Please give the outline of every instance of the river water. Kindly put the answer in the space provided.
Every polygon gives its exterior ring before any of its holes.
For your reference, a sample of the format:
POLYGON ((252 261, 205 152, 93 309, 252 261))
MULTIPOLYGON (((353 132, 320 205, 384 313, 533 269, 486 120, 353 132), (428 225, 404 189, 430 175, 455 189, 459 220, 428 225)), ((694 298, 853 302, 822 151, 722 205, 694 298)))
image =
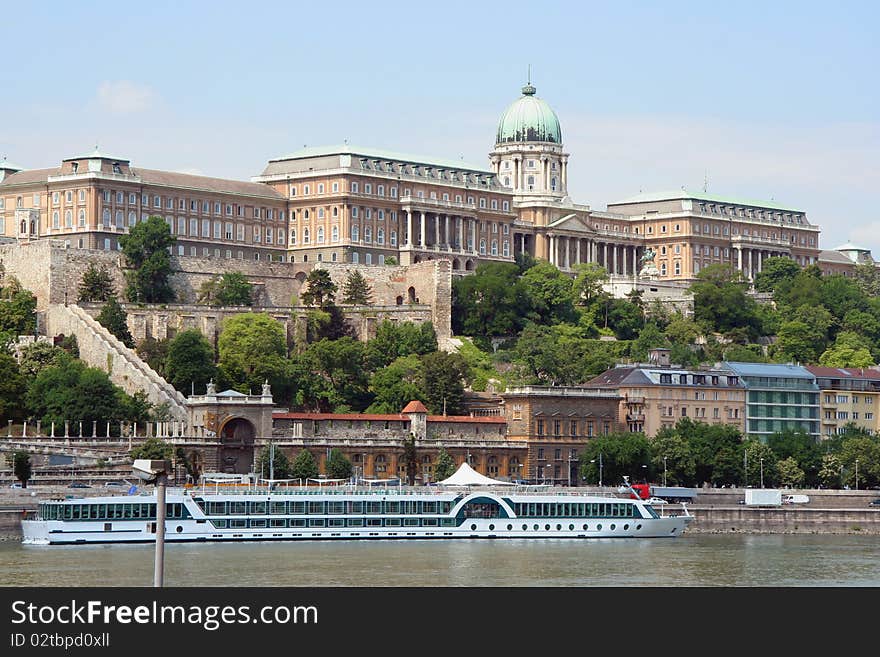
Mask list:
MULTIPOLYGON (((346 586, 494 586, 513 587, 672 586, 775 587, 819 586, 880 587, 880 537, 852 535, 805 535, 688 534, 673 539, 514 540, 387 541, 383 542, 334 541, 216 544, 166 544, 165 586, 297 586, 301 587, 346 586)), ((152 585, 154 550, 153 545, 24 546, 14 541, 0 542, 0 584, 7 586, 147 586, 152 585)))

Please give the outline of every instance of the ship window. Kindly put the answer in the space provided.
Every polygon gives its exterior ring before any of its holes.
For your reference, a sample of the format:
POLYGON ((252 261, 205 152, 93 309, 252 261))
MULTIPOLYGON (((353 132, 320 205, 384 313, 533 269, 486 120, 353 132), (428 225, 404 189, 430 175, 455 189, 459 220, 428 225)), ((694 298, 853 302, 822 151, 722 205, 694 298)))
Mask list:
POLYGON ((310 518, 308 525, 310 527, 325 527, 325 520, 322 518, 310 518))
POLYGON ((229 514, 247 514, 246 507, 247 506, 246 502, 238 502, 234 501, 229 503, 229 514))
POLYGON ((270 502, 270 514, 286 514, 286 502, 270 502))
POLYGON ((229 528, 247 528, 247 519, 239 518, 235 519, 229 519, 229 528))
POLYGON ((259 502, 250 502, 250 513, 260 515, 266 513, 266 501, 261 501, 259 502))
POLYGON ((324 502, 322 501, 320 502, 309 502, 309 509, 308 514, 324 514, 324 502))
POLYGON ((306 512, 305 501, 295 501, 290 503, 290 513, 295 514, 303 514, 306 512))
MULTIPOLYGON (((287 525, 287 520, 283 518, 271 518, 270 521, 270 527, 275 528, 285 528, 287 525)), ((272 503, 273 505, 280 503, 272 503)), ((283 504, 283 502, 279 504, 283 504)))

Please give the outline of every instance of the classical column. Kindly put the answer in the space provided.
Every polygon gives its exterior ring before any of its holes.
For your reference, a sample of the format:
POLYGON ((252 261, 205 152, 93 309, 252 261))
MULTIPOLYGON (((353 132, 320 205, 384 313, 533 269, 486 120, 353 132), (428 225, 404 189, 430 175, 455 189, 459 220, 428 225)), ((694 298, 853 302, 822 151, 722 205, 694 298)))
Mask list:
POLYGON ((761 273, 762 271, 762 266, 763 256, 764 252, 762 250, 758 250, 757 255, 757 273, 761 273))
POLYGON ((563 160, 561 164, 561 189, 567 189, 567 161, 563 160))
POLYGON ((476 218, 471 218, 471 242, 469 251, 472 253, 476 253, 476 240, 477 234, 476 230, 477 222, 476 218))
POLYGON ((570 265, 571 237, 563 237, 565 253, 564 254, 564 264, 566 269, 570 269, 570 265))
POLYGON ((622 273, 625 277, 629 274, 628 270, 627 261, 627 255, 629 247, 625 245, 622 248, 622 273))
POLYGON ((526 253, 525 246, 525 242, 526 242, 524 233, 520 233, 521 245, 521 251, 520 249, 521 254, 525 254, 526 253))
POLYGON ((408 246, 412 246, 413 241, 412 236, 413 227, 412 220, 412 211, 408 209, 406 210, 407 216, 406 224, 407 226, 406 240, 405 245, 408 246))
POLYGON ((464 233, 463 228, 465 219, 463 216, 459 216, 458 231, 459 250, 462 251, 465 249, 464 238, 463 240, 464 233))
POLYGON ((738 269, 741 273, 743 271, 743 267, 742 248, 740 247, 736 249, 737 253, 737 264, 738 269))
POLYGON ((447 249, 449 246, 449 216, 447 213, 444 217, 444 244, 447 249))
POLYGON ((420 246, 424 249, 426 245, 426 225, 425 212, 421 210, 420 235, 420 246))
POLYGON ((618 266, 617 255, 618 249, 616 244, 611 244, 612 252, 612 274, 616 275, 618 266))
POLYGON ((440 243, 440 214, 435 212, 435 238, 434 247, 437 248, 440 243))
POLYGON ((575 263, 580 265, 581 261, 581 243, 582 241, 579 237, 576 241, 576 254, 575 263))

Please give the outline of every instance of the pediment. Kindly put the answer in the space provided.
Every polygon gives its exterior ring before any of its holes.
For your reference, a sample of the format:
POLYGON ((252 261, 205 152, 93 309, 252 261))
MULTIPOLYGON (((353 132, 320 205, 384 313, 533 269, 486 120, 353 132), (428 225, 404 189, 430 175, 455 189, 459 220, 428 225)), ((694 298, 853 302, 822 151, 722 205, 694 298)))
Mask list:
POLYGON ((557 230, 561 230, 582 233, 595 234, 595 231, 589 225, 587 220, 574 213, 570 213, 552 221, 548 224, 548 228, 557 230))

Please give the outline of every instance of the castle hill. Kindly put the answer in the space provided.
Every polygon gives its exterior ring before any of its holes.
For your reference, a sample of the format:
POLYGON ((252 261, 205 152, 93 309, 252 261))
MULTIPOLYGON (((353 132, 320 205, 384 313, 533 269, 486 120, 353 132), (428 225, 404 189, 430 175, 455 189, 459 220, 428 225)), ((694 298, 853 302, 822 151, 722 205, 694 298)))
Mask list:
POLYGON ((0 443, 5 487, 97 486, 130 478, 132 458, 168 458, 178 485, 196 482, 206 473, 298 479, 391 480, 414 485, 437 483, 466 462, 476 473, 507 482, 576 487, 619 484, 622 478, 706 490, 755 487, 868 490, 880 484, 880 273, 869 249, 850 243, 820 247, 822 221, 798 205, 734 198, 702 189, 638 192, 598 210, 569 196, 569 167, 578 165, 564 147, 563 123, 530 79, 500 115, 485 165, 347 144, 311 147, 273 156, 247 181, 140 168, 137 152, 111 154, 102 147, 31 170, 0 160, 0 371, 0 443))

